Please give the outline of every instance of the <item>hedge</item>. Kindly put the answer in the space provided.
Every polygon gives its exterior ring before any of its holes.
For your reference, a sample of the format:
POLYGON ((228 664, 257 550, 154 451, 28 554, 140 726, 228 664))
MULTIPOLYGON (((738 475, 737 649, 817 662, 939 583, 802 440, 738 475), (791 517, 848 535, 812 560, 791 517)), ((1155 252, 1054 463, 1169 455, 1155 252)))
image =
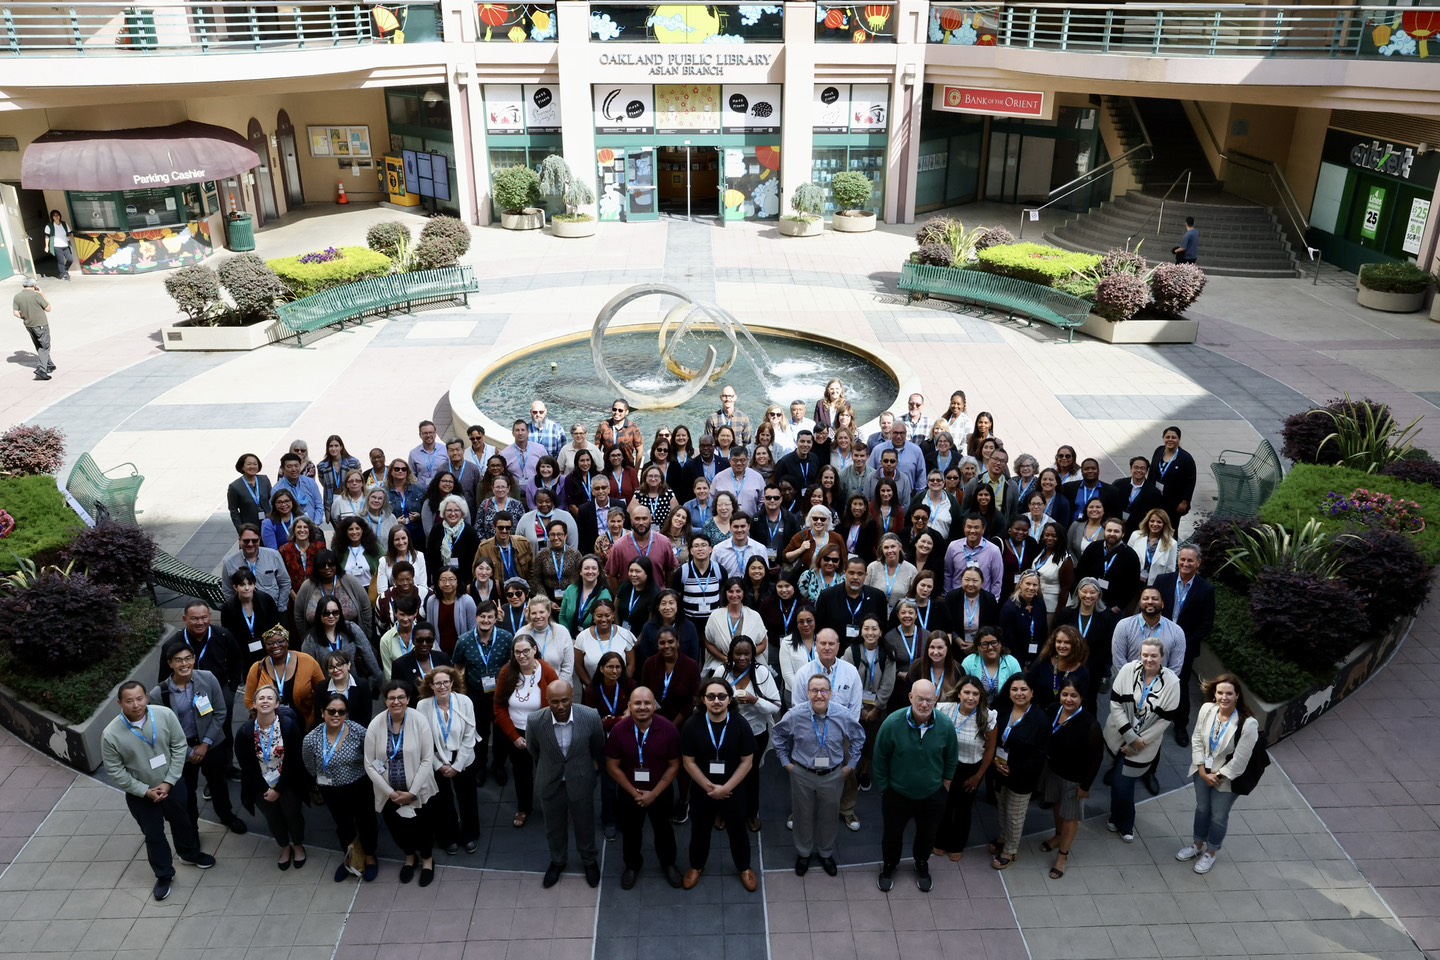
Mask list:
POLYGON ((319 263, 301 263, 299 257, 279 258, 268 262, 293 297, 297 299, 313 295, 327 289, 373 277, 383 276, 391 272, 392 260, 383 254, 362 246, 340 247, 341 256, 337 259, 319 263))
POLYGON ((0 478, 0 506, 14 517, 17 526, 0 548, 0 573, 11 573, 18 569, 17 558, 35 559, 40 565, 58 562, 61 555, 84 525, 57 487, 56 477, 49 475, 28 476, 29 477, 0 478))
POLYGON ((1328 675, 1313 673, 1282 657, 1256 637, 1251 615, 1249 598, 1221 584, 1216 584, 1216 613, 1214 629, 1207 641, 1226 669, 1241 677, 1248 687, 1267 701, 1279 702, 1291 699, 1330 679, 1328 675))
POLYGON ((1368 473, 1350 468, 1301 464, 1296 464, 1261 510, 1260 516, 1265 522, 1281 524, 1294 531, 1313 515, 1333 535, 1354 531, 1354 527, 1342 519, 1326 516, 1322 504, 1330 491, 1348 495, 1359 487, 1418 502, 1427 528, 1411 536, 1429 566, 1440 564, 1440 490, 1433 486, 1413 483, 1388 476, 1368 473))
POLYGON ((1104 257, 1097 255, 1074 252, 1055 247, 1031 243, 1017 243, 993 247, 979 252, 979 268, 988 272, 1007 276, 1047 286, 1055 285, 1097 267, 1104 257))

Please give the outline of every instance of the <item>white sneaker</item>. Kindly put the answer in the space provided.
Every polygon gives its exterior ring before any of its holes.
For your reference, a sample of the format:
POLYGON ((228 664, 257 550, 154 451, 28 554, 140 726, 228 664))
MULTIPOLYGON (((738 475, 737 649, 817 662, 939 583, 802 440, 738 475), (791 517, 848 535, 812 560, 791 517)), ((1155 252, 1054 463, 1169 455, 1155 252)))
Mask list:
POLYGON ((1214 865, 1217 859, 1215 854, 1207 850, 1203 852, 1193 868, 1195 873, 1203 875, 1208 873, 1214 865))
POLYGON ((1107 821, 1106 826, 1107 831, 1114 833, 1118 832, 1118 828, 1113 821, 1107 821))
POLYGON ((1181 862, 1189 862, 1202 854, 1202 849, 1193 843, 1176 852, 1175 859, 1181 862))
POLYGON ((861 828, 860 821, 854 815, 850 815, 841 818, 847 828, 853 832, 858 832, 861 828))
POLYGON ((1121 832, 1120 837, 1124 843, 1133 843, 1135 839, 1135 834, 1132 832, 1121 832))

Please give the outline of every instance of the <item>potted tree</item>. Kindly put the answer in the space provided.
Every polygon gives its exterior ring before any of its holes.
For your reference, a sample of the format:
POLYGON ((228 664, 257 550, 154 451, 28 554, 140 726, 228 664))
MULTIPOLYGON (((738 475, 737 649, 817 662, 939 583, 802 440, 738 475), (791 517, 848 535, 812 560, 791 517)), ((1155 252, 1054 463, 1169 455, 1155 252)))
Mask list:
POLYGON ((873 183, 860 172, 846 171, 835 175, 831 183, 835 209, 832 220, 832 228, 838 232, 856 233, 874 231, 877 219, 875 212, 865 209, 873 195, 873 183))
POLYGON ((497 170, 492 177, 492 190, 496 206, 500 209, 502 227, 512 230, 541 229, 544 225, 544 211, 538 206, 541 200, 540 177, 532 170, 522 165, 497 170))
POLYGON ((1363 265, 1358 274, 1357 300, 1359 305, 1386 312, 1405 313, 1417 312, 1423 308, 1425 295, 1432 285, 1432 276, 1411 262, 1399 263, 1372 263, 1363 265))
POLYGON ((588 183, 575 177, 572 170, 561 155, 550 155, 541 163, 540 190, 546 197, 559 197, 564 206, 564 212, 553 215, 551 219, 551 231, 555 237, 574 238, 593 236, 596 231, 596 220, 594 216, 577 208, 595 202, 595 193, 588 183))
POLYGON ((818 186, 808 181, 799 185, 794 191, 791 198, 791 206, 794 213, 781 218, 779 222, 779 231, 782 236, 797 237, 817 236, 823 233, 824 226, 823 215, 825 200, 824 191, 818 186))

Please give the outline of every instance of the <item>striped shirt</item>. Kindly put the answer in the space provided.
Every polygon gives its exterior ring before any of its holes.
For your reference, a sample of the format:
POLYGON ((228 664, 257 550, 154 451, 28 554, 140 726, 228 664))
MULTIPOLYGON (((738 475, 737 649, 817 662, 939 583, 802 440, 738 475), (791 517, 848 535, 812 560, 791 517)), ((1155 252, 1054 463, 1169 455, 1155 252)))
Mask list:
POLYGON ((954 702, 938 704, 936 710, 954 723, 958 749, 958 762, 966 764, 978 764, 983 758, 989 733, 996 729, 997 715, 994 710, 987 710, 988 723, 984 734, 978 728, 976 711, 967 718, 960 713, 960 705, 954 702))
POLYGON ((712 611, 722 605, 721 598, 721 585, 727 574, 722 566, 712 560, 706 573, 702 575, 697 570, 694 562, 689 562, 681 566, 678 571, 684 612, 695 626, 697 631, 702 633, 712 611))

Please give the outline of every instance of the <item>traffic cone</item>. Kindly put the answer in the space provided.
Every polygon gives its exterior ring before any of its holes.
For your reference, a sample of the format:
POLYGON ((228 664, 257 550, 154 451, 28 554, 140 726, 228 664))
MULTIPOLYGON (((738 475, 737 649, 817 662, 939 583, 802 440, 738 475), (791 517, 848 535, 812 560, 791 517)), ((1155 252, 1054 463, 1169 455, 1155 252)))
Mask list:
POLYGON ((343 182, 338 182, 338 190, 337 205, 347 205, 349 202, 343 182))

